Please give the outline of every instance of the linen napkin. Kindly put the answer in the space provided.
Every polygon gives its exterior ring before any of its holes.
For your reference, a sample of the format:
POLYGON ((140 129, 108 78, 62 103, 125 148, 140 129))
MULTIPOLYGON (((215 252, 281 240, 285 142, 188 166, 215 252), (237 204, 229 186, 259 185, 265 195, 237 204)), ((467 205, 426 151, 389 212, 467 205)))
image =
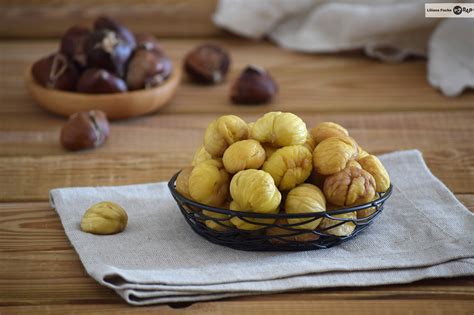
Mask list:
POLYGON ((329 249, 300 252, 252 252, 240 251, 213 244, 195 234, 187 224, 164 183, 109 187, 62 188, 50 191, 51 202, 61 218, 66 234, 77 252, 87 272, 101 284, 113 289, 129 303, 137 305, 217 299, 235 296, 341 286, 364 286, 410 282, 425 278, 450 277, 474 274, 474 217, 430 171, 425 164, 418 150, 394 152, 380 157, 390 174, 394 186, 394 190, 383 211, 369 228, 351 240, 329 249), (116 202, 125 208, 130 219, 126 230, 119 234, 107 236, 98 236, 82 232, 80 228, 80 221, 86 209, 95 203, 106 200, 116 202))
MULTIPOLYGON (((473 34, 474 22, 472 18, 449 19, 425 18, 425 0, 340 0, 336 1, 320 0, 261 0, 257 1, 239 0, 220 0, 213 17, 214 23, 218 26, 243 36, 256 39, 266 37, 285 49, 309 53, 327 53, 358 49, 362 49, 368 56, 389 62, 399 62, 410 56, 427 56, 429 60, 428 67, 428 80, 432 86, 439 88, 446 96, 457 96, 465 89, 474 87, 474 38, 473 34)), ((447 2, 439 0, 433 0, 428 2, 447 2)))

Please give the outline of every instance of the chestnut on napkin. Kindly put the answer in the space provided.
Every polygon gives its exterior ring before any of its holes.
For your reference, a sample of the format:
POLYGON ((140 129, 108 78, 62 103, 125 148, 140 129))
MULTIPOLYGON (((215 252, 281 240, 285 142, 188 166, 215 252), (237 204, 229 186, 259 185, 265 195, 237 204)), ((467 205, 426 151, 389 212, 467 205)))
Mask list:
POLYGON ((301 252, 248 252, 235 250, 210 243, 196 235, 186 223, 164 183, 109 187, 92 187, 55 189, 51 191, 51 202, 58 212, 67 235, 78 254, 87 272, 100 283, 113 289, 129 303, 136 305, 217 299, 234 296, 287 291, 292 290, 344 286, 364 286, 412 282, 424 278, 448 277, 474 275, 474 215, 467 210, 439 180, 432 175, 425 164, 419 151, 402 151, 380 156, 381 160, 389 171, 396 188, 379 219, 355 239, 329 249, 301 252), (107 236, 98 236, 82 232, 79 225, 84 212, 90 205, 104 200, 112 200, 122 205, 129 215, 129 224, 123 233, 107 236))

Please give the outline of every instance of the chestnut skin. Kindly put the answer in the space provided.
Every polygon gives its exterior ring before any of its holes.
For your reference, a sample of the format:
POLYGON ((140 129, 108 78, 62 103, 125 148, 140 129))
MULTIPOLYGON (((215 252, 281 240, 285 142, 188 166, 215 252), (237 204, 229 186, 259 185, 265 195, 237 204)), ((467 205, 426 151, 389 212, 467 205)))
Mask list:
POLYGON ((83 73, 79 79, 77 86, 77 91, 83 93, 95 94, 118 93, 122 93, 127 91, 127 87, 125 83, 122 79, 103 69, 95 68, 90 68, 83 72, 83 73))
POLYGON ((61 38, 60 45, 60 52, 67 56, 81 67, 85 67, 86 65, 85 43, 91 31, 87 28, 79 25, 76 25, 71 27, 65 32, 61 38))
POLYGON ((90 33, 85 44, 85 49, 87 60, 87 67, 94 67, 106 69, 120 77, 124 77, 127 62, 133 52, 134 46, 130 44, 115 32, 108 29, 104 29, 102 30, 96 30, 90 33))
POLYGON ((231 89, 230 97, 233 102, 239 104, 261 104, 269 102, 277 94, 278 86, 268 72, 256 66, 250 65, 245 68, 232 86, 231 89))
POLYGON ((143 49, 148 51, 152 51, 159 54, 164 54, 164 52, 156 37, 149 33, 137 33, 136 35, 135 33, 136 45, 136 49, 143 49))
POLYGON ((75 66, 67 57, 67 56, 61 53, 54 53, 34 63, 32 67, 32 75, 38 83, 47 88, 69 91, 74 91, 79 77, 79 72, 75 66))
POLYGON ((172 65, 170 59, 164 55, 156 53, 157 52, 141 49, 136 49, 136 50, 128 65, 126 80, 127 85, 130 90, 136 90, 145 88, 149 88, 161 85, 170 75, 172 71, 172 65))
POLYGON ((68 150, 74 151, 93 148, 100 146, 104 144, 109 134, 109 124, 105 113, 98 110, 92 110, 85 112, 79 112, 70 116, 67 122, 62 128, 60 136, 60 142, 63 147, 68 150))
POLYGON ((116 33, 124 40, 134 49, 136 46, 136 41, 134 36, 132 32, 126 27, 115 20, 109 17, 105 16, 100 16, 95 20, 94 25, 94 30, 108 30, 112 31, 116 33))
POLYGON ((190 79, 196 83, 207 84, 216 84, 223 81, 229 69, 231 60, 229 55, 225 49, 213 44, 205 44, 200 46, 199 46, 192 51, 185 57, 184 68, 190 79))

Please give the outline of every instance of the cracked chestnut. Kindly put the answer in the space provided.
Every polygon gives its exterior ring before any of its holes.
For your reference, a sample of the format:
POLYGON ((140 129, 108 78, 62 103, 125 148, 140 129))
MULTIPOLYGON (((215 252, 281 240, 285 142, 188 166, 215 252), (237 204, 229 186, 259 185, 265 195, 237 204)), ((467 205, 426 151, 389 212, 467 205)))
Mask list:
POLYGON ((79 73, 75 66, 67 57, 67 56, 61 53, 54 53, 34 63, 31 70, 33 76, 38 83, 47 88, 71 91, 75 90, 76 84, 79 77, 79 73))

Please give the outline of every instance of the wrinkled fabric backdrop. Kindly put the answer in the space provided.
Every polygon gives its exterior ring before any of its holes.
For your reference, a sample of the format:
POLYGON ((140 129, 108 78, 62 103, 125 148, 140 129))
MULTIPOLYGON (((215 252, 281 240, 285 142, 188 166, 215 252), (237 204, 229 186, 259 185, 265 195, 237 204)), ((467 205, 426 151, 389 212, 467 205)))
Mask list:
POLYGON ((306 53, 329 53, 362 48, 366 55, 388 62, 400 62, 411 56, 428 57, 427 79, 431 85, 447 96, 458 96, 467 88, 474 88, 474 18, 425 18, 424 3, 429 2, 446 2, 442 1, 398 0, 334 1, 309 0, 220 0, 213 18, 216 25, 245 37, 260 39, 266 37, 283 48, 306 53))

